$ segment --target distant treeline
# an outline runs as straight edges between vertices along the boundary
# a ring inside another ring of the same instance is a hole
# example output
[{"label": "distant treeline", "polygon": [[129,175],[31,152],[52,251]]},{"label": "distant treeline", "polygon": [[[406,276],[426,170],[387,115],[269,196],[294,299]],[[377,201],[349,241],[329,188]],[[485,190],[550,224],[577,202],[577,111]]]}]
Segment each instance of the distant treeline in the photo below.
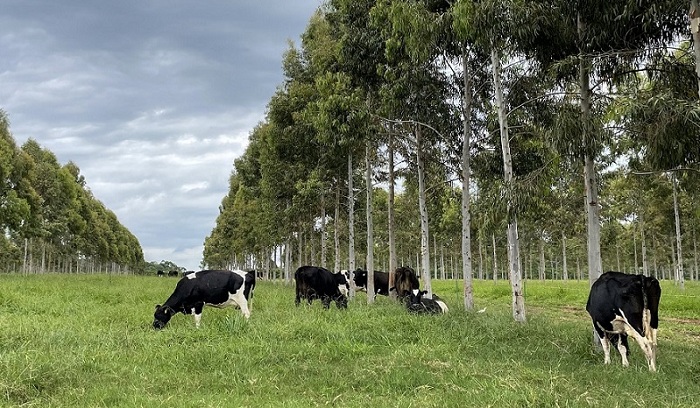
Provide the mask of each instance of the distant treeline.
[{"label": "distant treeline", "polygon": [[145,263],[142,249],[136,237],[120,223],[115,214],[93,195],[75,163],[59,164],[55,155],[31,139],[18,147],[9,129],[9,123],[6,113],[0,109],[0,223],[3,233],[0,237],[0,271],[34,273],[49,272],[108,272],[112,273],[143,272]]}]

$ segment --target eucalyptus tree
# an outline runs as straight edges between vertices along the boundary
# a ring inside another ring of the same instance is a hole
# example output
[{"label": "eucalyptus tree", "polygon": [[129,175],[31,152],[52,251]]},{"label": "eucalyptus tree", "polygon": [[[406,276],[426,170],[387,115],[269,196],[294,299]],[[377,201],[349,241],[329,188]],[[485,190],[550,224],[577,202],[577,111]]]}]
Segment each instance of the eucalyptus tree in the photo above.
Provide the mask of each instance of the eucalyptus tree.
[{"label": "eucalyptus tree", "polygon": [[611,89],[635,67],[634,63],[641,61],[656,47],[670,44],[684,25],[681,4],[679,0],[664,0],[652,2],[621,2],[602,0],[592,0],[574,3],[562,1],[544,1],[535,0],[527,2],[540,9],[539,18],[532,21],[533,32],[528,41],[522,43],[522,49],[535,57],[542,66],[555,74],[565,89],[576,86],[578,90],[578,112],[568,108],[560,118],[558,135],[554,137],[561,151],[582,159],[584,166],[584,180],[586,195],[589,280],[591,284],[601,274],[600,235],[600,212],[596,161],[603,147],[604,132],[601,99],[596,98],[599,93]]}]

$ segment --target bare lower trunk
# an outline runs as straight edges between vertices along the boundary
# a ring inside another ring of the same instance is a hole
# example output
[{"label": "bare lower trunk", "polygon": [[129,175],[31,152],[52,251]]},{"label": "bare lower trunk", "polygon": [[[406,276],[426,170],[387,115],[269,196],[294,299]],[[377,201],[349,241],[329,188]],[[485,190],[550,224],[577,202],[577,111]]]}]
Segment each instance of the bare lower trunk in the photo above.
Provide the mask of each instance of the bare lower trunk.
[{"label": "bare lower trunk", "polygon": [[568,280],[567,260],[566,245],[566,240],[567,242],[566,236],[564,232],[562,232],[562,258],[563,262],[562,267],[563,278],[565,281]]},{"label": "bare lower trunk", "polygon": [[495,233],[492,233],[492,238],[493,258],[493,279],[495,283],[498,279],[498,270],[497,253],[496,246]]},{"label": "bare lower trunk", "polygon": [[432,289],[430,271],[429,237],[428,220],[428,216],[426,200],[423,157],[422,146],[421,129],[416,126],[416,152],[418,172],[419,196],[419,206],[421,230],[421,266],[424,284],[423,290],[427,291],[427,297],[432,299]]},{"label": "bare lower trunk", "polygon": [[374,256],[373,251],[374,247],[373,230],[373,220],[372,216],[373,202],[372,203],[373,196],[371,157],[371,146],[369,140],[366,145],[365,160],[366,169],[365,173],[366,189],[366,208],[367,238],[366,265],[368,275],[367,276],[367,300],[368,304],[373,304],[375,296],[374,279]]},{"label": "bare lower trunk", "polygon": [[348,247],[349,245],[348,251],[349,265],[348,269],[350,277],[350,298],[353,298],[355,293],[355,289],[353,281],[353,275],[355,268],[355,247],[354,241],[355,237],[354,228],[354,202],[353,179],[353,164],[352,155],[351,152],[348,156]]},{"label": "bare lower trunk", "polygon": [[645,234],[645,226],[643,213],[640,213],[640,221],[642,256],[642,272],[644,276],[649,276],[648,260],[647,255],[647,250]]},{"label": "bare lower trunk", "polygon": [[504,169],[504,176],[505,188],[509,190],[507,194],[507,218],[508,222],[507,233],[508,264],[512,293],[512,310],[514,319],[519,322],[526,322],[524,295],[522,289],[522,278],[520,260],[518,230],[516,207],[514,202],[513,185],[514,181],[510,148],[509,133],[504,101],[501,84],[501,66],[500,57],[495,47],[491,48],[491,53],[493,80],[498,112]]},{"label": "bare lower trunk", "polygon": [[[464,306],[466,310],[472,310],[474,307],[473,290],[473,279],[471,245],[470,224],[471,220],[470,207],[470,150],[471,123],[472,85],[470,74],[468,57],[467,53],[463,51],[463,73],[464,77],[463,90],[463,132],[462,155],[462,200],[461,204],[462,226],[461,248],[462,256],[462,270],[464,282]],[[481,263],[480,265],[480,276],[481,274]]]},{"label": "bare lower trunk", "polygon": [[321,194],[321,228],[320,235],[321,233],[320,242],[321,250],[320,259],[320,263],[322,267],[327,268],[327,262],[326,264],[327,255],[326,257],[327,252],[326,243],[327,239],[326,220],[325,198],[325,194],[323,191]]},{"label": "bare lower trunk", "polygon": [[[389,288],[395,287],[395,271],[397,267],[397,259],[395,237],[394,203],[395,197],[395,186],[394,157],[393,133],[390,132],[388,145],[389,163],[389,182],[388,205],[388,229],[389,251]],[[397,291],[390,291],[389,296],[394,300],[397,296]]]},{"label": "bare lower trunk", "polygon": [[695,59],[695,63],[696,79],[698,83],[698,94],[700,97],[700,8],[698,4],[698,0],[691,0],[690,12],[689,13],[691,33],[692,34]]},{"label": "bare lower trunk", "polygon": [[340,206],[340,183],[336,188],[336,195],[334,217],[334,271],[338,271],[341,269],[340,262],[340,243],[339,228]]},{"label": "bare lower trunk", "polygon": [[676,280],[682,290],[685,285],[684,272],[684,264],[682,252],[681,230],[679,210],[677,196],[677,181],[675,173],[672,174],[673,190],[674,214],[675,221],[676,239],[677,259]]}]

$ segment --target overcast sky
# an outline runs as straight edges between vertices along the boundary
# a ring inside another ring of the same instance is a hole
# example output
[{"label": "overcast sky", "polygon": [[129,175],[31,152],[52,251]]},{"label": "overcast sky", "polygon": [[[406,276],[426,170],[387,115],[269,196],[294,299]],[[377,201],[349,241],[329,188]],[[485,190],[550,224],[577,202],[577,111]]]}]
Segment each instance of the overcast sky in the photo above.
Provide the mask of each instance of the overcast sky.
[{"label": "overcast sky", "polygon": [[78,165],[95,197],[102,201],[140,241],[146,261],[170,260],[188,269],[199,269],[204,239],[212,231],[222,199],[228,190],[228,180],[235,159],[243,153],[250,132],[264,117],[268,101],[283,80],[281,64],[289,39],[298,45],[304,28],[322,0],[130,0],[106,1],[59,0],[3,0],[0,15],[0,106],[9,116],[11,132],[19,146],[30,137],[56,154],[61,165],[71,161]]}]

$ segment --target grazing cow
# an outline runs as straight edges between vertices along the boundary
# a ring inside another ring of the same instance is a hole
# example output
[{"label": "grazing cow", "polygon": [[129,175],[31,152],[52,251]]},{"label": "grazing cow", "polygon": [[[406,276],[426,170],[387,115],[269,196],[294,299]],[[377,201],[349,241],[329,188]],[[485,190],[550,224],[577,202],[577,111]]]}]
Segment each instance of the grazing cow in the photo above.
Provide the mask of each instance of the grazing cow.
[{"label": "grazing cow", "polygon": [[178,277],[178,271],[174,270],[172,270],[168,272],[168,276],[171,277]]},{"label": "grazing cow", "polygon": [[[374,271],[374,279],[373,277],[375,295],[377,294],[381,295],[388,296],[389,292],[389,274],[385,272],[379,271]],[[368,271],[360,269],[354,270],[354,282],[356,287],[361,288],[357,290],[362,290],[367,291],[368,275]]]},{"label": "grazing cow", "polygon": [[422,297],[428,292],[424,290],[421,291],[415,288],[406,299],[406,306],[409,312],[419,314],[436,314],[447,313],[448,311],[447,304],[434,294],[432,299]]},{"label": "grazing cow", "polygon": [[321,299],[324,308],[329,309],[331,301],[335,301],[338,308],[347,308],[347,296],[349,289],[348,279],[345,271],[338,273],[332,273],[325,268],[312,266],[301,266],[296,271],[294,275],[296,283],[296,294],[295,303],[298,307],[302,298],[307,299],[309,305],[315,299]]},{"label": "grazing cow", "polygon": [[661,288],[657,279],[640,275],[633,275],[610,271],[601,275],[591,287],[586,308],[591,317],[594,328],[599,335],[604,353],[604,364],[610,364],[610,342],[616,347],[621,356],[623,366],[628,366],[629,349],[627,339],[631,335],[637,342],[645,355],[650,371],[656,371],[656,357],[658,318],[658,310],[661,293]]},{"label": "grazing cow", "polygon": [[162,329],[176,313],[193,314],[196,327],[199,327],[203,308],[205,305],[220,308],[230,306],[239,307],[247,320],[250,316],[250,311],[247,300],[252,299],[255,283],[255,274],[238,270],[234,271],[224,270],[204,270],[191,273],[179,280],[174,291],[164,304],[156,306],[153,325],[154,329]]},{"label": "grazing cow", "polygon": [[396,290],[398,299],[403,300],[412,294],[413,290],[419,289],[419,282],[415,271],[411,268],[407,266],[396,268],[395,275],[394,286],[390,290]]},{"label": "grazing cow", "polygon": [[162,277],[166,275],[165,274],[162,270],[157,270],[157,275],[158,277]]}]

